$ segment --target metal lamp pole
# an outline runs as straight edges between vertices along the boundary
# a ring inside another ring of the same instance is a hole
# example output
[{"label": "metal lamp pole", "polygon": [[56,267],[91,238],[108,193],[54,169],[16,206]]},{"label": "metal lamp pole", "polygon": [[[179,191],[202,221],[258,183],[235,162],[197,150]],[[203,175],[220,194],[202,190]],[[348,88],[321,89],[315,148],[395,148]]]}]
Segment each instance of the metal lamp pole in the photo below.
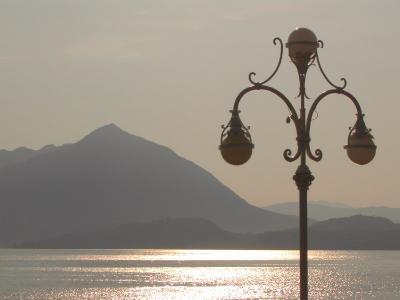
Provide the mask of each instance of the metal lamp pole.
[{"label": "metal lamp pole", "polygon": [[[314,178],[306,162],[307,157],[314,161],[321,161],[323,152],[319,149],[312,152],[310,146],[310,129],[313,115],[319,102],[327,96],[333,94],[340,94],[349,99],[355,105],[357,119],[355,125],[350,130],[345,148],[350,159],[354,162],[361,165],[369,163],[374,158],[376,151],[376,147],[373,141],[373,137],[364,122],[364,115],[358,102],[354,96],[345,90],[347,83],[345,79],[341,78],[343,84],[339,86],[332,83],[322,69],[317,49],[323,47],[323,42],[317,39],[313,32],[305,28],[296,28],[289,36],[286,46],[289,50],[289,57],[296,67],[299,78],[299,93],[297,97],[300,101],[299,114],[285,95],[273,87],[266,85],[275,75],[281,64],[283,52],[283,41],[279,38],[275,38],[273,42],[280,45],[280,56],[277,66],[272,74],[266,80],[259,82],[254,80],[255,72],[249,73],[249,80],[251,85],[240,92],[235,101],[231,111],[232,116],[228,124],[222,127],[220,150],[223,157],[228,163],[235,165],[244,164],[250,157],[254,147],[248,127],[245,127],[239,117],[239,104],[244,95],[253,91],[264,91],[273,93],[285,103],[291,113],[287,118],[287,123],[293,122],[296,131],[297,151],[293,155],[291,149],[286,149],[283,154],[285,161],[292,162],[300,158],[300,163],[293,177],[299,191],[300,249],[300,300],[308,300],[308,241],[307,234],[308,230],[307,221],[307,192]],[[307,71],[315,62],[325,79],[333,87],[318,96],[312,103],[307,114],[304,100],[309,98],[306,93],[305,83]]]}]

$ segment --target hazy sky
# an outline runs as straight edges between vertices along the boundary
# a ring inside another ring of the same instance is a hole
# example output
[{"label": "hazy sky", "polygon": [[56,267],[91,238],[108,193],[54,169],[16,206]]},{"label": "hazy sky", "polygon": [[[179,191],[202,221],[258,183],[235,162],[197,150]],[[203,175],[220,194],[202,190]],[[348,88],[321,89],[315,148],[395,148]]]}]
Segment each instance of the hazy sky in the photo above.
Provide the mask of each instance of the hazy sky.
[{"label": "hazy sky", "polygon": [[[399,197],[394,188],[399,182],[400,155],[399,126],[400,99],[398,90],[400,65],[399,58],[400,34],[400,1],[254,1],[168,0],[160,1],[138,0],[34,0],[0,0],[0,148],[12,149],[22,145],[35,148],[48,144],[75,142],[94,129],[108,123],[114,123],[132,133],[170,147],[180,155],[202,166],[251,203],[262,205],[270,203],[297,200],[297,190],[291,178],[299,162],[287,163],[282,155],[284,149],[295,146],[294,127],[285,123],[288,113],[284,103],[269,94],[257,93],[246,98],[241,105],[243,122],[250,126],[255,145],[252,159],[242,167],[229,166],[221,158],[218,148],[221,125],[226,122],[235,97],[247,85],[247,74],[254,70],[261,80],[272,72],[278,59],[278,48],[271,42],[276,35],[285,41],[294,27],[309,27],[326,46],[319,51],[323,66],[331,80],[338,83],[341,76],[348,79],[348,91],[356,96],[365,111],[367,126],[372,128],[378,147],[376,158],[369,166],[358,166],[349,161],[344,150],[349,127],[355,123],[355,109],[349,101],[339,96],[331,96],[318,107],[318,116],[312,126],[312,148],[322,148],[325,158],[319,163],[309,163],[315,178],[309,193],[309,199],[342,202],[352,205],[387,205],[400,207]],[[294,66],[290,63],[285,49],[281,70],[270,84],[283,92],[297,104],[298,83]],[[312,99],[329,87],[315,67],[308,74],[308,94]]]}]

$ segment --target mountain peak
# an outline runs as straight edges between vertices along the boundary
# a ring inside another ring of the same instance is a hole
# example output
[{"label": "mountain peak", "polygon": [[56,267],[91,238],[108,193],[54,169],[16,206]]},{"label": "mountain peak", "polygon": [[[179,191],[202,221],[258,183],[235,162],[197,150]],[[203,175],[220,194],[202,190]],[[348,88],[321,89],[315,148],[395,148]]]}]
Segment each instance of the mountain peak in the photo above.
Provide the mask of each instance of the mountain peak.
[{"label": "mountain peak", "polygon": [[134,136],[130,134],[119,127],[113,123],[112,123],[105,125],[96,129],[83,138],[81,141],[94,140],[104,140],[117,139],[121,137],[126,137],[130,136],[130,137]]},{"label": "mountain peak", "polygon": [[208,172],[191,162],[179,156],[168,148],[124,131],[114,124],[108,124],[97,129],[76,143],[62,149],[27,159],[0,169],[0,206],[0,246],[23,240],[49,237],[73,231],[94,229],[123,223],[181,217],[206,219],[226,230],[242,232],[258,232],[297,226],[298,217],[280,215],[265,211],[250,205],[222,184]]},{"label": "mountain peak", "polygon": [[109,123],[109,124],[102,126],[92,132],[92,133],[95,132],[126,132],[124,131],[114,123]]}]

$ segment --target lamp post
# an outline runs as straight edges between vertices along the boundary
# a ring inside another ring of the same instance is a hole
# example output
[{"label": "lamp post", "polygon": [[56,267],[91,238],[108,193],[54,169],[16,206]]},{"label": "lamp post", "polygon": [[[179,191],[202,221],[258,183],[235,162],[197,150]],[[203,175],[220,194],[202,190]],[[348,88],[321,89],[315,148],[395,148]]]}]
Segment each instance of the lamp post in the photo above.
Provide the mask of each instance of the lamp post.
[{"label": "lamp post", "polygon": [[[249,73],[249,80],[251,85],[240,92],[235,101],[231,114],[231,118],[226,126],[222,126],[221,143],[219,148],[225,161],[234,165],[241,165],[248,161],[254,147],[248,128],[244,126],[239,116],[239,103],[245,95],[253,91],[264,91],[273,93],[284,102],[290,111],[290,115],[287,119],[287,123],[293,122],[297,136],[297,151],[293,154],[289,148],[283,152],[284,159],[290,163],[300,159],[300,163],[293,177],[299,191],[300,249],[300,300],[308,299],[308,260],[307,253],[308,249],[307,232],[307,192],[314,178],[306,162],[307,157],[316,162],[322,160],[322,152],[319,148],[312,152],[310,145],[310,133],[312,117],[318,104],[327,96],[333,94],[343,95],[355,105],[357,119],[354,126],[350,127],[350,131],[348,135],[346,148],[348,157],[355,163],[362,165],[369,163],[374,157],[376,152],[376,147],[373,141],[373,137],[364,122],[364,115],[358,102],[354,96],[345,90],[347,83],[345,79],[341,77],[342,85],[336,85],[330,81],[322,68],[318,54],[318,48],[323,48],[324,45],[311,30],[304,28],[296,28],[289,36],[286,46],[291,60],[297,68],[299,80],[299,92],[298,96],[300,104],[299,113],[285,95],[276,89],[266,84],[273,78],[281,65],[283,50],[283,41],[279,38],[275,38],[273,42],[280,45],[280,55],[278,63],[273,73],[265,80],[261,82],[255,81],[255,72]],[[332,88],[319,95],[312,103],[307,114],[304,100],[309,98],[306,93],[305,83],[308,68],[315,63],[328,83]]]}]

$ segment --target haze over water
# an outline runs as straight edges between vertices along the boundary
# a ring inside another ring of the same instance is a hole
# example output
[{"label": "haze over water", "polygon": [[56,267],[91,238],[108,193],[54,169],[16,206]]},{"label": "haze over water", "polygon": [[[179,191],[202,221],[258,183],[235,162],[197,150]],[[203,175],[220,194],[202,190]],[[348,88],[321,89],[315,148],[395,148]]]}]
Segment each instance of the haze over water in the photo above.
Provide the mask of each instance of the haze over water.
[{"label": "haze over water", "polygon": [[[141,299],[298,299],[298,251],[243,250],[149,250],[0,250],[0,299],[7,299]],[[310,251],[310,299],[398,299],[400,292],[400,251]]]}]

